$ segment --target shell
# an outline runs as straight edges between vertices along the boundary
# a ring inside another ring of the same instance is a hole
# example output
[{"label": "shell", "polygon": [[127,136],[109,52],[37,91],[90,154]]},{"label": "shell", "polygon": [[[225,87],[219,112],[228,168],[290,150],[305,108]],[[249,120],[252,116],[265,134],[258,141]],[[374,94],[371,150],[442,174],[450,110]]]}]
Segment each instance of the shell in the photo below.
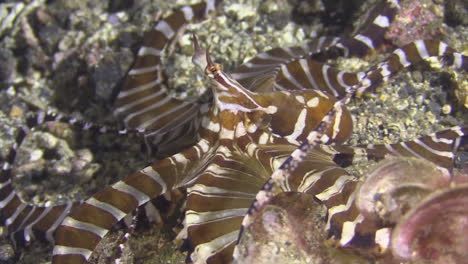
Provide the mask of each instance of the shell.
[{"label": "shell", "polygon": [[464,263],[468,258],[468,184],[463,184],[455,187],[442,190],[435,192],[428,196],[404,216],[393,231],[392,236],[391,248],[394,256],[405,260],[427,259],[432,263]]},{"label": "shell", "polygon": [[425,160],[414,158],[389,158],[380,162],[371,170],[368,176],[360,186],[356,193],[356,204],[361,213],[367,218],[378,222],[382,221],[387,224],[394,224],[409,210],[416,205],[419,201],[432,192],[439,189],[448,187],[451,180],[451,176],[447,170],[439,167]]}]

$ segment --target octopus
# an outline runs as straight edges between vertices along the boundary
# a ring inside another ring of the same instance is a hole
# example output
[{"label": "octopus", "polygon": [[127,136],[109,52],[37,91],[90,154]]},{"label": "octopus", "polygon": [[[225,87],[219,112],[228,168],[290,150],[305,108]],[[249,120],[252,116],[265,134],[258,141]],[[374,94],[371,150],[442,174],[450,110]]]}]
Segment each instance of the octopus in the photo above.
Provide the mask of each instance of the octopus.
[{"label": "octopus", "polygon": [[[377,93],[380,98],[373,98],[355,99],[355,101],[361,101],[365,104],[370,104],[370,110],[364,111],[360,109],[353,110],[352,104],[349,108],[354,117],[359,120],[355,122],[355,126],[359,128],[366,126],[370,123],[376,123],[377,126],[380,127],[384,126],[385,123],[388,124],[388,128],[382,129],[372,132],[368,132],[362,133],[358,135],[354,135],[349,141],[349,145],[366,144],[371,142],[372,135],[373,133],[378,136],[374,136],[386,143],[391,142],[403,141],[411,139],[417,137],[413,135],[409,135],[409,133],[416,130],[415,126],[410,120],[416,120],[413,118],[422,118],[426,119],[428,117],[435,120],[435,115],[441,115],[443,119],[445,117],[440,113],[442,112],[446,113],[447,112],[455,111],[456,106],[449,105],[446,98],[438,98],[438,100],[442,101],[443,105],[439,106],[435,105],[430,101],[423,96],[416,94],[412,85],[414,86],[415,81],[414,79],[418,80],[417,74],[412,74],[417,76],[411,79],[406,80],[406,86],[402,86],[401,84],[394,84],[391,81],[387,88],[383,89],[393,90],[391,95],[388,95]],[[269,31],[274,30],[278,32],[272,33],[274,41],[283,41],[281,40],[276,40],[274,36],[283,35],[281,36],[286,37],[301,38],[301,34],[306,34],[303,32],[307,32],[307,30],[312,31],[313,34],[318,34],[312,30],[314,30],[313,26],[311,26],[307,29],[299,29],[299,27],[296,27],[296,30],[292,30],[288,32],[295,32],[296,36],[291,36],[291,33],[289,35],[282,33],[285,28],[291,27],[291,22],[283,22],[288,20],[282,17],[286,12],[286,14],[291,10],[280,10],[282,9],[277,7],[281,5],[278,5],[275,9],[275,5],[271,3],[263,4],[258,4],[259,10],[267,10],[265,12],[269,14],[269,16],[265,15],[263,16],[265,20],[271,22],[273,25],[267,25],[264,29],[260,28],[261,29],[255,28],[259,26],[253,26],[248,23],[253,23],[249,20],[254,20],[259,19],[255,17],[256,11],[250,12],[242,12],[238,14],[234,13],[236,8],[239,8],[239,5],[234,4],[228,5],[227,3],[223,3],[224,7],[223,7],[225,11],[221,12],[222,16],[212,18],[211,21],[209,19],[208,22],[213,24],[206,25],[206,23],[197,26],[200,27],[204,26],[208,28],[208,31],[213,30],[217,30],[217,32],[212,32],[204,34],[206,35],[201,34],[196,30],[192,30],[198,34],[200,39],[203,39],[202,43],[217,43],[211,47],[210,51],[211,55],[221,62],[222,65],[229,69],[230,64],[234,64],[232,61],[236,61],[234,63],[239,63],[243,62],[243,58],[236,58],[236,56],[243,57],[256,55],[253,53],[257,53],[259,48],[262,51],[266,50],[269,48],[277,46],[284,47],[288,46],[291,44],[279,43],[275,43],[275,45],[271,45],[268,41],[265,47],[255,47],[254,45],[258,45],[258,40],[263,38],[264,35],[268,35]],[[113,64],[109,62],[105,55],[105,48],[98,46],[104,43],[96,43],[92,45],[86,46],[88,45],[80,43],[83,46],[78,45],[78,49],[70,49],[66,50],[62,45],[62,50],[65,50],[65,51],[54,53],[54,62],[50,64],[51,57],[51,53],[46,49],[48,44],[39,45],[33,53],[35,55],[34,62],[34,67],[47,67],[47,64],[55,65],[59,70],[57,71],[58,73],[51,72],[50,70],[42,70],[43,74],[47,76],[48,74],[52,75],[52,78],[56,78],[53,83],[61,84],[62,87],[64,83],[68,85],[72,88],[64,92],[57,92],[56,99],[56,103],[58,107],[59,111],[64,111],[72,105],[76,106],[82,104],[86,99],[88,95],[86,89],[84,89],[83,94],[79,94],[77,95],[75,90],[79,90],[79,88],[84,88],[93,81],[88,80],[86,76],[80,72],[75,72],[72,74],[70,74],[74,76],[68,80],[69,82],[67,83],[66,75],[71,73],[65,71],[62,73],[60,73],[60,66],[62,69],[70,67],[70,61],[72,65],[75,61],[81,61],[75,57],[77,56],[80,58],[79,51],[83,51],[84,49],[88,49],[89,53],[86,53],[86,62],[90,65],[95,66],[92,71],[94,74],[93,76],[99,80],[95,85],[99,86],[101,90],[97,89],[96,92],[94,102],[90,104],[88,101],[83,104],[86,106],[81,106],[81,108],[86,109],[85,111],[93,112],[100,107],[92,104],[98,102],[103,99],[98,97],[103,95],[96,95],[100,91],[106,93],[110,93],[108,88],[107,92],[106,92],[105,87],[110,87],[113,85],[109,85],[108,82],[112,83],[113,81],[108,79],[104,78],[99,79],[99,70],[101,65],[108,65],[107,67],[111,68],[110,72],[113,73],[120,71],[121,77],[125,71],[125,69],[112,69],[112,67],[116,67],[117,61],[119,65],[123,61],[127,60],[127,66],[131,60],[132,59],[126,59],[125,55],[128,56],[132,53],[124,49],[120,49],[119,55],[124,55],[124,56],[114,56],[110,58],[114,60]],[[15,103],[10,103],[6,109],[10,114],[12,116],[17,114],[16,112],[19,111],[19,112],[24,111],[21,109],[32,109],[41,108],[41,102],[31,101],[31,98],[24,98],[20,100],[12,101]],[[21,20],[21,27],[26,37],[28,45],[33,46],[38,43],[38,39],[41,40],[41,35],[40,37],[41,32],[34,32],[34,30],[31,26],[31,22],[32,18],[25,18]],[[381,102],[386,100],[395,104],[396,108],[397,109],[392,111],[400,113],[403,110],[408,110],[409,113],[401,114],[396,117],[397,121],[390,120],[386,120],[389,115],[385,115],[386,111],[387,110],[383,111],[377,112],[377,117],[372,117],[370,112],[376,112],[380,107]],[[431,132],[441,129],[442,127],[441,123],[447,123],[452,125],[456,125],[463,124],[463,117],[461,121],[455,121],[452,115],[446,115],[444,121],[440,121],[434,125],[430,124],[426,124],[422,125],[423,129],[419,131],[417,131],[418,135],[428,134]],[[83,158],[83,155],[75,155],[71,154],[72,158],[76,159],[75,163],[81,162],[86,164],[79,166],[74,164],[69,166],[75,169],[69,169],[64,173],[59,170],[51,173],[55,173],[59,175],[69,173],[74,173],[75,171],[79,171],[84,167],[89,171],[93,172],[93,165],[89,158]],[[35,18],[33,19],[37,19],[46,26],[48,22],[52,25],[51,28],[53,28],[54,22],[53,23],[54,17],[50,14],[54,12],[48,12],[47,8],[36,8],[34,12]],[[230,33],[225,33],[221,32],[218,26],[224,21],[222,20],[231,19],[235,21],[240,21],[239,30],[244,30],[237,34],[236,34],[231,31]],[[181,76],[181,77],[170,78],[172,83],[171,85],[179,88],[180,89],[184,88],[180,86],[180,83],[186,84],[191,83],[199,84],[207,81],[202,81],[200,78],[193,75],[189,75],[188,77]],[[108,21],[103,24],[117,24],[117,28],[119,23],[124,23],[125,19],[126,12],[115,12],[115,16],[108,17]],[[419,111],[417,101],[416,103],[408,102],[403,100],[405,96],[412,95],[416,98],[416,102],[419,98],[420,101],[419,106],[423,105],[429,111],[415,114],[416,109]],[[330,63],[334,63],[341,64],[345,65],[340,67],[347,67],[341,70],[349,71],[353,71],[355,72],[361,70],[354,68],[349,68],[354,66],[349,66],[350,60],[352,63],[353,59],[345,59],[342,61],[330,61]],[[232,37],[234,35],[240,35],[240,39],[236,39],[235,44],[217,44],[220,42],[215,39],[224,39],[229,38],[224,35],[228,34]],[[7,91],[7,95],[11,96],[11,94],[18,90],[21,92],[21,84],[15,83],[12,81],[8,81],[5,85],[12,85]],[[184,41],[190,44],[185,43],[185,46],[191,47],[193,40],[191,40],[191,34],[187,34],[182,36],[181,37],[181,44],[184,45]],[[227,59],[223,58],[218,58],[218,54],[222,54],[226,53],[226,50],[231,50],[234,49],[237,51],[233,54],[234,59],[232,58]],[[177,62],[171,62],[177,66],[171,66],[170,63],[166,66],[168,69],[165,74],[168,75],[167,72],[171,72],[171,67],[181,66],[186,67],[178,61],[182,59],[176,58],[178,59],[171,59]],[[243,38],[250,38],[253,44],[254,42],[253,47],[249,45],[245,46],[244,43]],[[319,8],[326,8],[324,7],[312,7],[308,6],[312,11],[310,12],[324,12]],[[74,183],[82,181],[86,182],[87,181],[97,181],[94,179],[90,179],[85,177],[82,179],[74,180]],[[363,61],[359,61],[358,64],[364,64],[361,69],[370,68],[368,66],[373,64],[372,63],[368,64]],[[94,182],[94,188],[91,192],[101,189],[95,187],[102,185],[102,182]],[[59,126],[57,129],[57,125],[48,125],[48,129],[52,131],[56,128],[56,130],[61,130]],[[68,41],[72,41],[69,39],[72,39],[78,35],[72,35],[80,33],[70,32],[68,37]],[[443,81],[447,80],[447,75],[439,74],[443,77],[438,78],[438,82],[443,82]],[[40,86],[40,84],[35,81],[41,81],[40,77],[39,80],[34,80],[28,79],[28,84],[31,84],[32,81],[34,81],[33,85],[37,85]],[[404,134],[400,132],[405,132],[402,139],[395,136],[394,131],[398,131],[396,134]],[[186,59],[192,57],[192,51],[188,52],[185,52],[189,55],[185,55]],[[130,170],[136,170],[144,166],[142,165],[132,165],[136,167]],[[461,110],[460,114],[456,111],[455,115],[461,115],[465,114],[466,116],[466,111]],[[125,146],[121,148],[126,152],[128,150],[125,148],[134,148],[136,147]],[[436,79],[436,77],[427,77],[431,82],[437,82],[437,81],[432,81]],[[109,184],[118,179],[109,180],[111,179],[106,179],[108,185]],[[60,44],[65,46],[67,38],[66,37]],[[53,146],[52,148],[56,148],[60,149],[60,143]],[[110,11],[113,8],[117,8],[116,11],[123,7],[108,7]],[[239,55],[235,53],[241,51],[247,54]],[[432,90],[436,89],[440,89],[442,88],[429,87],[431,88],[425,88]],[[299,12],[301,8],[297,8],[292,12]],[[76,9],[77,17],[81,11],[79,9]],[[99,36],[99,32],[100,33],[104,34],[104,32],[97,31],[96,35]],[[183,69],[179,71],[189,72],[190,70]],[[58,137],[46,135],[45,137],[51,138]],[[78,76],[78,82],[72,80]],[[68,138],[65,136],[59,134],[58,138],[63,137]],[[38,166],[38,165],[33,163],[30,167]],[[423,84],[429,82],[428,80],[424,80]],[[318,8],[319,11],[314,11],[314,8]],[[137,253],[131,252],[130,254],[137,255]],[[445,108],[453,108],[453,110],[448,110]],[[250,32],[246,28],[251,30],[250,34],[245,32]],[[452,84],[452,88],[458,85]],[[28,166],[22,166],[27,169],[28,171]],[[88,197],[84,195],[79,198]],[[212,35],[209,39],[207,35]],[[419,86],[423,86],[420,81]],[[60,156],[64,156],[69,157],[65,155],[60,154]],[[184,52],[182,45],[181,51]],[[97,120],[103,123],[103,121],[100,121],[98,117]],[[44,165],[39,165],[39,166],[48,167]],[[95,115],[95,113],[91,113],[90,115]],[[87,175],[86,173],[81,172],[82,174]],[[152,255],[158,254],[153,252]],[[303,6],[307,4],[301,3]],[[266,18],[270,16],[274,18]],[[75,41],[79,42],[79,38]],[[108,75],[102,73],[100,75]],[[397,85],[401,87],[395,88]],[[412,104],[416,106],[412,108]],[[21,116],[21,112],[17,115]],[[47,160],[46,156],[43,160]],[[120,67],[125,68],[125,65]],[[187,95],[192,97],[192,94]],[[307,10],[306,8],[301,11]],[[120,40],[123,42],[125,39]],[[324,9],[328,11],[330,9]],[[330,32],[326,32],[327,35]],[[435,36],[429,36],[432,38]],[[183,60],[184,56],[181,56]],[[63,79],[61,78],[65,78],[65,82]],[[416,81],[416,87],[418,84]],[[74,99],[70,101],[70,98]],[[409,115],[412,118],[408,118]],[[36,131],[31,133],[37,133]],[[59,142],[63,142],[60,139]],[[76,174],[80,175],[80,172]],[[170,57],[168,60],[171,61]],[[402,77],[396,77],[399,78],[404,78]],[[270,20],[275,20],[274,22]],[[464,82],[459,82],[462,84]],[[439,94],[435,96],[440,96]],[[421,79],[421,76],[418,77]],[[48,149],[45,146],[44,148]],[[124,32],[128,34],[128,32]],[[423,71],[425,70],[423,67]],[[425,76],[422,78],[426,78]],[[196,80],[195,82],[192,80]],[[395,94],[395,90],[397,90],[396,92]],[[354,101],[351,103],[355,103]],[[419,122],[418,124],[417,126],[419,126]],[[52,171],[48,171],[46,172],[50,172]],[[398,96],[394,95],[397,94]],[[92,105],[89,107],[87,106]],[[33,35],[36,34],[36,36]],[[115,78],[118,79],[118,77]],[[400,124],[403,123],[403,125]],[[52,128],[49,127],[52,126]],[[132,154],[129,155],[132,156]],[[267,22],[262,22],[265,23]],[[78,25],[73,25],[76,26]],[[183,96],[185,95],[180,95]],[[379,115],[380,112],[380,117]],[[70,128],[65,128],[68,129]],[[354,133],[357,134],[359,133]],[[30,152],[33,153],[35,152]]]}]

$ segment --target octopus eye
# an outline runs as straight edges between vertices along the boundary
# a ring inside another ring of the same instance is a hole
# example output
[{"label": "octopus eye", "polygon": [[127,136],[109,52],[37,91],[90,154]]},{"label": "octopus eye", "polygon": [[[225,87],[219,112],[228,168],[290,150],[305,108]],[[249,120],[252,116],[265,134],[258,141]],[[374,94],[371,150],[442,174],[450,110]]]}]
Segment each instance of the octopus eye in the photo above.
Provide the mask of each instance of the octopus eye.
[{"label": "octopus eye", "polygon": [[210,65],[206,67],[205,74],[211,77],[212,76],[216,76],[214,75],[220,74],[218,73],[222,70],[222,66],[219,64],[215,64],[211,65],[210,67]]}]

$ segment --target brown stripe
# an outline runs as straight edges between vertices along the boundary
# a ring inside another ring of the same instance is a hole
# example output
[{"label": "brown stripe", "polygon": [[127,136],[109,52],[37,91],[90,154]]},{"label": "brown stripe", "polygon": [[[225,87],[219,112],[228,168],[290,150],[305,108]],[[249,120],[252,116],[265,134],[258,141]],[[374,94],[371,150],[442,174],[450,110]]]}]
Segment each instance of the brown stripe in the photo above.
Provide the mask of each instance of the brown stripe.
[{"label": "brown stripe", "polygon": [[65,209],[67,205],[58,205],[60,206],[55,206],[39,221],[34,225],[34,230],[39,230],[43,232],[47,231],[56,221]]},{"label": "brown stripe", "polygon": [[55,264],[81,264],[85,263],[86,260],[80,255],[54,255],[52,259],[52,262]]},{"label": "brown stripe", "polygon": [[241,225],[242,217],[235,217],[233,218],[225,219],[221,221],[211,222],[207,224],[197,225],[193,226],[189,226],[188,231],[189,239],[193,244],[197,245],[201,244],[206,243],[221,236],[231,232],[239,229]]},{"label": "brown stripe", "polygon": [[87,249],[93,251],[94,249],[101,239],[101,238],[93,233],[84,230],[78,229],[73,228],[68,226],[62,226],[55,232],[55,238],[57,242],[57,245]]}]

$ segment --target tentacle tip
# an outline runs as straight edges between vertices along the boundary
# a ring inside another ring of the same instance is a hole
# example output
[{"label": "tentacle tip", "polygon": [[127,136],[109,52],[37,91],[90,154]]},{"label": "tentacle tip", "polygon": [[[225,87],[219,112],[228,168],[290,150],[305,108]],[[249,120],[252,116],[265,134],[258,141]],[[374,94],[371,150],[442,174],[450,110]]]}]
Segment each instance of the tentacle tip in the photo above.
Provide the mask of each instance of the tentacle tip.
[{"label": "tentacle tip", "polygon": [[206,50],[201,48],[199,44],[198,39],[195,33],[192,34],[193,39],[194,53],[192,58],[192,62],[203,70],[207,67],[208,63],[206,59]]}]

